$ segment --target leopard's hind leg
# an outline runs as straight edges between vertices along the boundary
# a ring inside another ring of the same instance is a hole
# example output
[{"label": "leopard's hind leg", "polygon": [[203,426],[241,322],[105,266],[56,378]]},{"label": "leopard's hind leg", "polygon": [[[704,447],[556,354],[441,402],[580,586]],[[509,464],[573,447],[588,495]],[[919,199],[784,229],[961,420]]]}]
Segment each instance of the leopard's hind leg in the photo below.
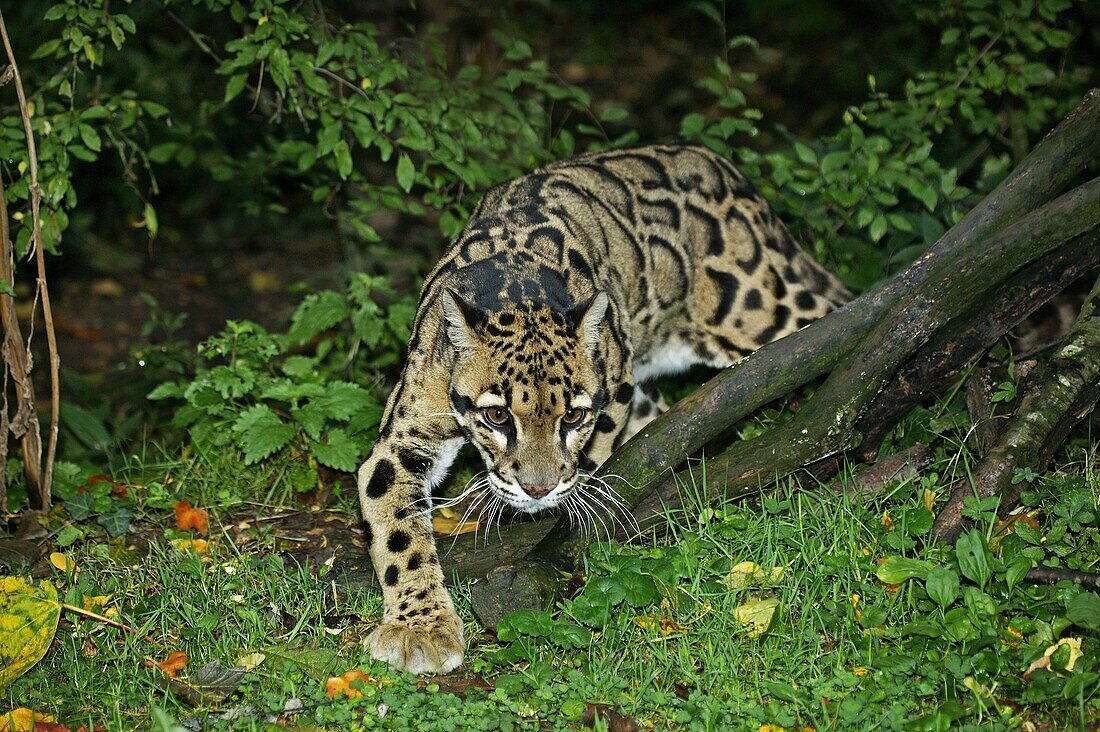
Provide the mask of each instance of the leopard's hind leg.
[{"label": "leopard's hind leg", "polygon": [[635,386],[633,401],[629,420],[619,439],[619,443],[624,443],[640,431],[651,421],[669,408],[669,404],[653,382]]}]

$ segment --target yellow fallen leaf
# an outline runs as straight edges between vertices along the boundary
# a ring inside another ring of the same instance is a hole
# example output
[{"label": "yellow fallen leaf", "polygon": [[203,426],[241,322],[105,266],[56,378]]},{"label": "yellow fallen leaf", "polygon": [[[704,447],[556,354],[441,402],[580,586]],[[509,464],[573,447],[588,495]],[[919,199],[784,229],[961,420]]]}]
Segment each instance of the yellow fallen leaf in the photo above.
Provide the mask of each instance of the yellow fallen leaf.
[{"label": "yellow fallen leaf", "polygon": [[238,659],[236,665],[242,668],[246,671],[251,671],[261,665],[266,658],[265,654],[258,652],[252,652],[254,653],[247,654]]},{"label": "yellow fallen leaf", "polygon": [[863,667],[857,667],[853,669],[854,675],[858,677],[863,677],[868,673],[868,669]]},{"label": "yellow fallen leaf", "polygon": [[1050,669],[1053,655],[1063,647],[1068,648],[1068,658],[1063,668],[1058,670],[1072,671],[1076,662],[1083,654],[1081,650],[1081,638],[1071,637],[1061,639],[1046,649],[1043,655],[1031,663],[1022,676],[1026,679],[1037,669]]},{"label": "yellow fallen leaf", "polygon": [[25,707],[20,707],[0,715],[0,732],[32,732],[37,722],[50,723],[55,720],[52,716],[41,714]]},{"label": "yellow fallen leaf", "polygon": [[776,610],[780,603],[779,598],[766,598],[746,602],[734,609],[734,615],[737,620],[746,626],[746,633],[753,637],[758,636],[767,631],[773,619]]},{"label": "yellow fallen leaf", "polygon": [[631,619],[634,623],[644,630],[661,633],[659,635],[666,636],[676,633],[681,632],[686,629],[671,618],[665,617],[643,616],[636,616]]},{"label": "yellow fallen leaf", "polygon": [[1081,649],[1082,639],[1078,637],[1061,638],[1058,642],[1048,648],[1044,652],[1044,656],[1051,657],[1061,648],[1065,646],[1068,650],[1068,657],[1064,665],[1064,671],[1073,671],[1076,661],[1081,658],[1083,654]]},{"label": "yellow fallen leaf", "polygon": [[54,636],[61,610],[55,587],[45,580],[36,587],[17,577],[0,577],[0,691],[33,666],[44,656]]},{"label": "yellow fallen leaf", "polygon": [[433,532],[445,536],[455,536],[476,531],[480,526],[480,522],[476,520],[470,521],[462,521],[456,518],[451,518],[441,515],[436,515],[432,517]]},{"label": "yellow fallen leaf", "polygon": [[936,492],[929,489],[923,489],[921,496],[922,502],[925,508],[930,512],[935,513],[934,509],[937,496]]},{"label": "yellow fallen leaf", "polygon": [[175,539],[170,542],[175,549],[182,553],[193,553],[201,556],[209,554],[209,542],[204,539]]},{"label": "yellow fallen leaf", "polygon": [[76,562],[71,557],[59,552],[54,552],[49,555],[49,562],[56,568],[67,575],[72,575],[74,578],[79,575],[79,568]]},{"label": "yellow fallen leaf", "polygon": [[888,512],[889,511],[884,511],[880,522],[888,531],[892,531],[894,527],[893,522]]},{"label": "yellow fallen leaf", "polygon": [[765,723],[758,728],[757,732],[787,732],[786,728],[778,725],[774,725],[769,723]]},{"label": "yellow fallen leaf", "polygon": [[724,585],[735,590],[758,586],[765,584],[774,584],[783,578],[787,568],[780,566],[776,566],[767,571],[756,563],[749,561],[737,563],[724,578],[718,581]]}]

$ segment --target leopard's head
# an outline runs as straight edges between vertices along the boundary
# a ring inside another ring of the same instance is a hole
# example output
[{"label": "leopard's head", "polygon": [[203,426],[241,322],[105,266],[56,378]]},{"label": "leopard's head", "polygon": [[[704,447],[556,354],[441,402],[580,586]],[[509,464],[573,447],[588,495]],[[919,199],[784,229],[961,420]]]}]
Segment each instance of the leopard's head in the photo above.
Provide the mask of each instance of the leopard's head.
[{"label": "leopard's head", "polygon": [[468,303],[449,289],[441,297],[447,339],[456,354],[449,395],[455,416],[486,462],[488,486],[498,497],[518,511],[531,513],[560,506],[577,484],[583,451],[596,425],[603,397],[596,356],[601,329],[608,307],[608,296],[600,291],[587,301],[563,312],[528,302],[489,313]]}]

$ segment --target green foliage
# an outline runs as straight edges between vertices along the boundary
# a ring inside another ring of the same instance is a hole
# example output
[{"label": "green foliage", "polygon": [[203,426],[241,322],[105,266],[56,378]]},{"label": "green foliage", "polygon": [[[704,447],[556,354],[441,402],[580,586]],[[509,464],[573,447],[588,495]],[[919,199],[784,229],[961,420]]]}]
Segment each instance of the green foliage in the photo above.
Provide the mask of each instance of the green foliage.
[{"label": "green foliage", "polygon": [[[137,200],[138,224],[155,237],[159,225],[154,200],[160,189],[154,170],[198,165],[217,182],[259,194],[245,203],[247,212],[286,213],[285,205],[259,199],[275,192],[268,181],[283,177],[299,184],[363,242],[379,242],[369,217],[380,209],[420,214],[432,208],[443,212],[439,225],[446,236],[455,234],[468,213],[469,195],[549,159],[549,103],[585,110],[589,101],[584,91],[560,83],[543,62],[533,59],[526,43],[500,38],[507,66],[496,74],[475,65],[448,68],[440,27],[397,44],[381,41],[373,23],[341,23],[313,4],[293,5],[276,0],[254,3],[219,0],[175,0],[159,13],[117,13],[107,0],[65,0],[45,10],[44,19],[56,33],[22,61],[24,77],[35,81],[28,91],[43,186],[43,234],[49,250],[55,252],[77,200],[73,177],[81,164],[117,159],[120,175]],[[132,90],[127,43],[171,18],[180,23],[183,14],[200,24],[235,29],[219,50],[202,33],[186,28],[210,63],[206,69],[185,66],[164,70],[171,75],[214,74],[223,81],[217,102],[186,94],[154,101]],[[0,116],[0,158],[14,164],[7,193],[18,225],[28,220],[27,154],[20,115],[13,107]],[[240,127],[255,108],[267,114],[267,132],[249,138],[249,150],[222,148],[208,130],[212,124],[228,130]],[[16,225],[18,251],[25,251],[30,230]]]},{"label": "green foliage", "polygon": [[[140,224],[156,235],[155,214],[137,180],[147,180],[150,195],[158,190],[145,149],[150,129],[164,125],[169,109],[126,88],[116,89],[98,84],[108,55],[119,50],[137,31],[134,20],[127,14],[110,12],[109,3],[66,0],[47,9],[45,19],[57,24],[59,34],[42,44],[31,54],[32,66],[27,59],[17,59],[21,65],[36,144],[42,193],[42,234],[45,247],[56,254],[62,233],[69,226],[69,214],[78,203],[73,178],[81,165],[116,157],[129,188],[147,214]],[[22,119],[14,106],[0,115],[0,157],[15,169],[6,171],[13,178],[6,186],[7,200],[12,211],[17,255],[26,251],[30,238],[29,161]],[[27,74],[31,67],[49,70],[41,75]]]},{"label": "green foliage", "polygon": [[847,266],[849,281],[863,289],[887,271],[909,262],[966,213],[981,195],[991,189],[1042,134],[1080,99],[1089,84],[1090,68],[1065,65],[1076,34],[1067,23],[1073,12],[1072,0],[976,0],[962,4],[925,0],[911,6],[923,34],[939,36],[942,49],[931,66],[914,71],[898,93],[879,89],[874,76],[868,77],[869,99],[846,110],[841,128],[817,140],[801,140],[782,131],[788,143],[768,152],[737,145],[738,137],[761,137],[760,112],[749,105],[742,89],[755,81],[755,75],[738,70],[728,61],[729,53],[758,46],[742,36],[728,41],[726,52],[699,86],[716,100],[713,113],[686,115],[681,124],[680,135],[700,141],[739,161],[742,171],[759,184],[796,232],[820,255]]},{"label": "green foliage", "polygon": [[[360,275],[353,277],[346,292],[326,291],[308,294],[293,314],[287,333],[270,333],[255,323],[231,320],[222,333],[207,340],[200,348],[201,361],[194,375],[181,381],[163,383],[149,394],[149,399],[179,399],[185,402],[173,419],[201,447],[232,448],[242,451],[245,464],[253,464],[291,448],[308,454],[319,464],[338,471],[353,472],[374,439],[382,408],[377,394],[361,385],[373,369],[392,364],[408,337],[413,307],[407,298],[381,307],[372,296],[388,294],[384,279]],[[295,481],[303,490],[317,483],[313,461]]]}]

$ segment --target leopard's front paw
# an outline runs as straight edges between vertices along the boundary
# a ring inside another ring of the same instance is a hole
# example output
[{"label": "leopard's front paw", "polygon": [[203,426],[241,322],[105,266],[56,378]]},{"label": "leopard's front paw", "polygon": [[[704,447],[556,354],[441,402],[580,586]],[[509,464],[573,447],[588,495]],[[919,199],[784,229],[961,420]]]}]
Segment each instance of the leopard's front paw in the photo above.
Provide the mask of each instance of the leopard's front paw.
[{"label": "leopard's front paw", "polygon": [[462,663],[464,650],[463,628],[461,620],[454,611],[434,616],[420,617],[413,620],[384,622],[372,631],[364,642],[372,658],[385,661],[395,668],[406,670],[412,673],[444,673],[454,670]]}]

